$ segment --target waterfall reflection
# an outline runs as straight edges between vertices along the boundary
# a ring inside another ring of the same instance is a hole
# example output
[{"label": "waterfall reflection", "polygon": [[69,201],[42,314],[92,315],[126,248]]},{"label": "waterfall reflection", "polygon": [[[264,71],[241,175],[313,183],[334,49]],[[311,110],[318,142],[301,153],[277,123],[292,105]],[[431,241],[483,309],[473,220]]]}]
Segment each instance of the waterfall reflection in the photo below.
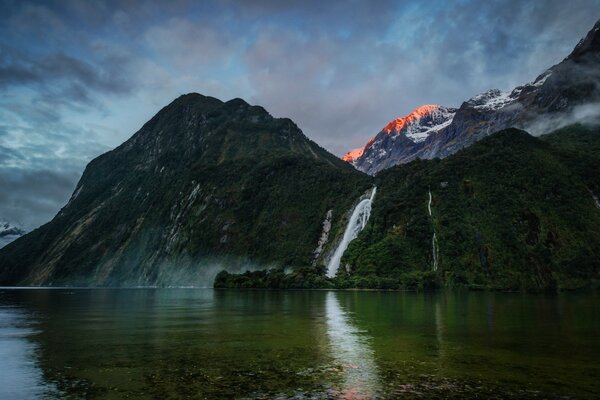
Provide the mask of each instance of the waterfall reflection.
[{"label": "waterfall reflection", "polygon": [[336,363],[336,367],[342,378],[338,396],[343,399],[369,399],[375,396],[379,387],[379,381],[377,369],[374,359],[374,354],[368,343],[369,338],[353,326],[348,315],[341,307],[336,293],[328,292],[326,298],[326,309],[327,333],[329,338],[332,356]]}]

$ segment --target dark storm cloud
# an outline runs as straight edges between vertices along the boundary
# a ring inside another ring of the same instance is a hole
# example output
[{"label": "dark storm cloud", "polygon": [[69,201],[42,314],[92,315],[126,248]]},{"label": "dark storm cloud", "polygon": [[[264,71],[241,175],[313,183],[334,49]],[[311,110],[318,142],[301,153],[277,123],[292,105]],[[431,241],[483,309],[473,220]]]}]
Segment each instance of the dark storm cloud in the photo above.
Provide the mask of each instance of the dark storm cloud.
[{"label": "dark storm cloud", "polygon": [[[30,230],[47,221],[47,217],[40,220],[40,216],[53,216],[58,210],[56,205],[65,205],[79,176],[80,172],[58,172],[47,170],[36,170],[26,171],[16,168],[14,169],[2,169],[0,176],[0,219],[5,218]],[[3,154],[3,149],[0,147],[0,158]]]},{"label": "dark storm cloud", "polygon": [[128,64],[127,58],[116,55],[105,54],[100,61],[93,64],[76,58],[60,52],[48,55],[36,56],[0,44],[0,90],[19,85],[35,86],[42,93],[50,93],[63,101],[67,99],[76,102],[91,102],[96,92],[118,94],[125,94],[132,90],[134,85],[127,70]]},{"label": "dark storm cloud", "polygon": [[390,120],[426,103],[457,106],[464,100],[493,86],[505,90],[534,79],[540,72],[563,59],[599,17],[600,0],[492,1],[333,1],[221,0],[200,2],[183,0],[165,2],[124,0],[83,1],[79,0],[0,0],[0,129],[0,182],[4,190],[13,194],[0,197],[0,217],[18,217],[33,225],[49,220],[71,194],[76,178],[88,160],[127,138],[164,105],[182,93],[194,91],[224,99],[242,97],[269,110],[273,115],[293,118],[307,135],[338,155],[362,144]]}]

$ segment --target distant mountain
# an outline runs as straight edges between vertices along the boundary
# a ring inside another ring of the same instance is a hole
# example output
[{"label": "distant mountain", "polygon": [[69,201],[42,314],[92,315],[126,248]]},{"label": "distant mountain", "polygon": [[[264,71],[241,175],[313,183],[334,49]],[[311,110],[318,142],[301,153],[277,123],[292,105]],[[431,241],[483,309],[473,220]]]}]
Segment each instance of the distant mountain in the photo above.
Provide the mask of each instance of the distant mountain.
[{"label": "distant mountain", "polygon": [[[227,102],[197,94],[189,94],[180,97],[164,108],[123,144],[89,163],[70,200],[51,221],[0,250],[0,284],[71,285],[212,285],[214,275],[223,268],[238,269],[271,266],[290,267],[310,265],[329,251],[330,243],[344,227],[346,213],[356,199],[371,187],[370,179],[307,138],[291,120],[274,118],[261,107],[250,105],[238,98]],[[327,220],[327,235],[323,232]]]},{"label": "distant mountain", "polygon": [[372,174],[395,165],[406,163],[419,158],[423,159],[442,158],[454,153],[497,131],[511,127],[522,128],[536,135],[547,133],[557,128],[588,119],[600,120],[600,22],[599,20],[585,38],[581,40],[570,55],[561,62],[545,71],[532,82],[518,87],[509,92],[503,92],[497,89],[489,90],[466,101],[456,110],[449,110],[443,123],[422,136],[423,140],[399,140],[397,136],[387,137],[383,130],[363,148],[351,152],[342,158],[352,163],[357,169]]},{"label": "distant mountain", "polygon": [[450,124],[457,110],[436,105],[424,105],[412,111],[409,115],[395,119],[389,123],[363,147],[352,150],[342,157],[343,160],[349,162],[360,170],[371,174],[395,164],[394,160],[405,155],[419,143],[423,142],[432,134],[441,130]]},{"label": "distant mountain", "polygon": [[0,248],[4,247],[4,246],[25,234],[25,230],[11,223],[6,220],[0,220]]}]

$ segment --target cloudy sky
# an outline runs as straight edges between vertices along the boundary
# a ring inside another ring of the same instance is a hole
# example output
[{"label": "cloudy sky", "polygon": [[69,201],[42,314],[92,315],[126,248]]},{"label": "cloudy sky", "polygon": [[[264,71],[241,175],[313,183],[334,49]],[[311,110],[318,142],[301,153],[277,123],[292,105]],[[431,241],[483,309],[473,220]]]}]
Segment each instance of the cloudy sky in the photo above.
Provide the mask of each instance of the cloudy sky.
[{"label": "cloudy sky", "polygon": [[237,2],[232,0],[194,2],[173,0],[157,6],[154,1],[0,0],[0,217],[15,221],[31,229],[49,220],[68,199],[87,161],[124,141],[163,106],[182,93],[197,92],[227,100],[238,96],[263,106],[275,116],[292,118],[308,136],[337,155],[362,144],[391,120],[426,102],[457,107],[465,99],[494,86],[505,90],[531,80],[548,67],[563,59],[599,18],[600,0],[512,1],[290,1],[266,0]]}]

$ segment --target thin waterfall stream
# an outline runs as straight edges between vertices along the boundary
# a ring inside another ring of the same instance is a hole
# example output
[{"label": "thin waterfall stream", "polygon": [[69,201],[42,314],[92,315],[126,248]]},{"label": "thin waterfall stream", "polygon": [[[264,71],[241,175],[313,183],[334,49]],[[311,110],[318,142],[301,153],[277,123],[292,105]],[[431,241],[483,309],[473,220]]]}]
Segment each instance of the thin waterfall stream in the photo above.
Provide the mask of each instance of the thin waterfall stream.
[{"label": "thin waterfall stream", "polygon": [[[433,271],[436,271],[438,267],[438,248],[436,235],[435,231],[435,227],[433,227],[432,246],[433,267]],[[432,195],[430,190],[429,189],[429,194],[428,209],[429,215],[432,220],[432,224],[433,226],[432,212],[431,207],[432,199]]]}]

